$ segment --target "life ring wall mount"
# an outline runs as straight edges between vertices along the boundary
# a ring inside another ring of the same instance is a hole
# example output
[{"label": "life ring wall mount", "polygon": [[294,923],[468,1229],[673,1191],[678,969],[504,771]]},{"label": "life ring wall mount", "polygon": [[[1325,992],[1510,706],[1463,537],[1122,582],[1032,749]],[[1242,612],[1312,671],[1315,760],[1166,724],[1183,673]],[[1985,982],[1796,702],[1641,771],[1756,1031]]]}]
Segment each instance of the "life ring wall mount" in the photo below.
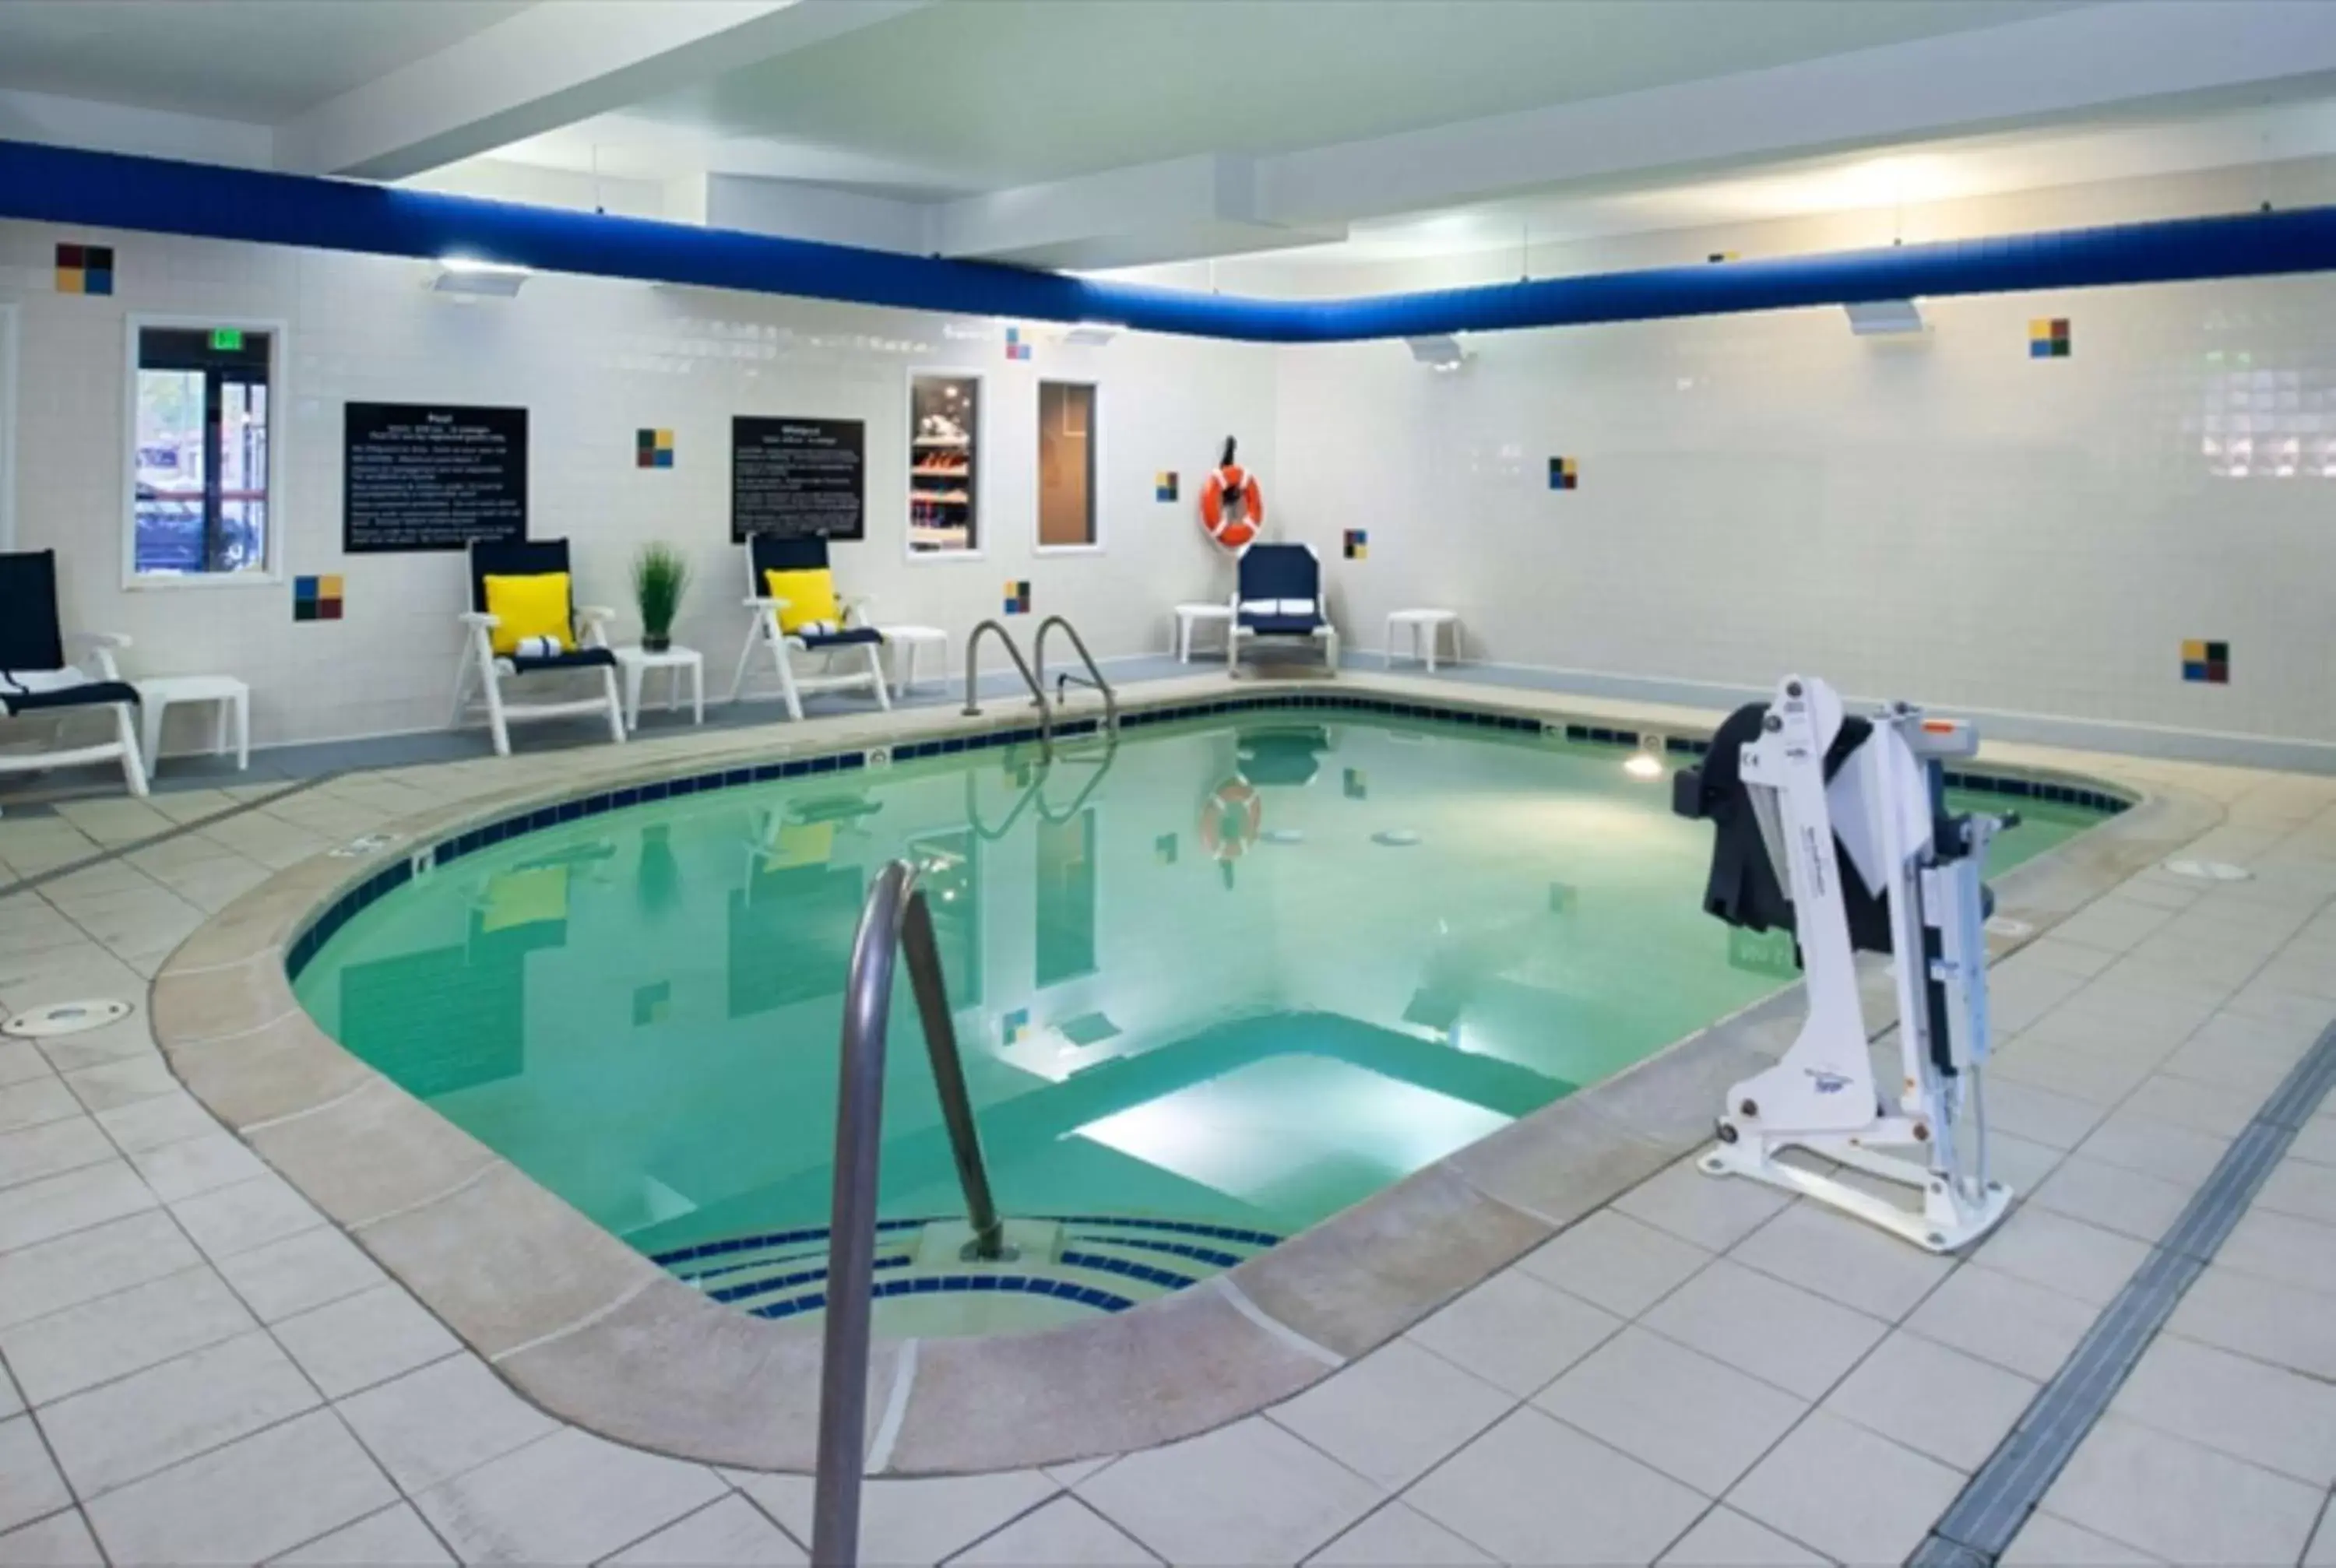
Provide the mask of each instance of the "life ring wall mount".
[{"label": "life ring wall mount", "polygon": [[1209,475],[1199,498],[1202,521],[1211,538],[1223,549],[1238,552],[1260,536],[1266,504],[1258,479],[1236,462],[1236,440],[1228,436],[1219,467]]}]

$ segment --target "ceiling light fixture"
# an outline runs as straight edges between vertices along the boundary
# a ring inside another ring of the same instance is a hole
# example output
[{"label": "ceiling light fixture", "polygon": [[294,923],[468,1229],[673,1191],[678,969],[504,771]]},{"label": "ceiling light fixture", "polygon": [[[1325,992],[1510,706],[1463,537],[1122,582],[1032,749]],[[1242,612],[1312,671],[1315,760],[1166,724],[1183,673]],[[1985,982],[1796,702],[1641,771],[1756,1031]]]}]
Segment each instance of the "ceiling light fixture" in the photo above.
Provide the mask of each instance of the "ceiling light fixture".
[{"label": "ceiling light fixture", "polygon": [[1067,346],[1085,347],[1099,347],[1107,344],[1123,330],[1119,325],[1100,321],[1081,321],[1066,330],[1061,340]]}]

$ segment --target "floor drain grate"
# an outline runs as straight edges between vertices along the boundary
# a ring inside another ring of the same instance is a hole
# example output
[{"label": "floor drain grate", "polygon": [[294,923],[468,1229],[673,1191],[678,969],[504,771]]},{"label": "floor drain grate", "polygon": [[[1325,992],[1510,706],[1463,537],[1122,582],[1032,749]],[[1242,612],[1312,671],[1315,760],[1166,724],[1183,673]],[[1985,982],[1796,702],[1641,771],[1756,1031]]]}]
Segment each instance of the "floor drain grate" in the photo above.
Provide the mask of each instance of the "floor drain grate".
[{"label": "floor drain grate", "polygon": [[44,1038],[72,1035],[104,1027],[131,1015],[131,1005],[115,999],[67,1002],[31,1010],[0,1022],[0,1035],[21,1038]]}]

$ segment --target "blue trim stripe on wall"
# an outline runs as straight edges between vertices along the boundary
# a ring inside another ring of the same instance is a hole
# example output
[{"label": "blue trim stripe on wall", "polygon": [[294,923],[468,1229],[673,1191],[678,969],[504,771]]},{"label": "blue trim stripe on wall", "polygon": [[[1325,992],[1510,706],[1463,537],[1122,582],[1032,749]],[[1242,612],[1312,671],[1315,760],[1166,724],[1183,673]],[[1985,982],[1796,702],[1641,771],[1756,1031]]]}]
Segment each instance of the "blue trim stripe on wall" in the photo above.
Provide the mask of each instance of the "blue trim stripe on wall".
[{"label": "blue trim stripe on wall", "polygon": [[2290,274],[2336,268],[2336,208],[2302,209],[1544,280],[1333,301],[1265,300],[1163,289],[978,262],[928,258],[706,228],[534,207],[370,184],[0,141],[0,218],[424,258],[460,256],[553,271],[1031,320],[1103,322],[1147,331],[1252,342],[1317,343],[1677,317],[1897,299]]}]

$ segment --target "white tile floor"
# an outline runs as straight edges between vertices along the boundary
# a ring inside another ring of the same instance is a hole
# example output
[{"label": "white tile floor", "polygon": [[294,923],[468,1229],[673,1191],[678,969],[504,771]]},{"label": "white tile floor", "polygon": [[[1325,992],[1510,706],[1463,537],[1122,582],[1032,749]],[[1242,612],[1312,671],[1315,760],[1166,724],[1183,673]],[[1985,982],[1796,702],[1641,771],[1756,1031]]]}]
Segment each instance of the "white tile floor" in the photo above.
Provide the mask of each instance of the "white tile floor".
[{"label": "white tile floor", "polygon": [[[2336,1007],[2336,782],[2158,764],[2156,773],[2225,801],[2231,818],[2195,852],[2249,863],[2254,881],[2207,889],[2146,872],[2000,968],[2004,1055],[1990,1096],[2000,1163],[2033,1196],[2001,1232],[1960,1263],[1930,1259],[1781,1194],[1671,1167],[1423,1323],[1280,1407],[1187,1442],[1106,1462],[978,1477],[871,1482],[863,1538],[870,1563],[1883,1563],[1901,1560],[1983,1460]],[[534,1410],[176,1086],[145,1031],[143,1011],[102,1033],[0,1052],[0,1564],[73,1562],[802,1563],[811,1524],[807,1480],[717,1471],[609,1443]],[[2336,1109],[2322,1107],[2006,1557],[2007,1563],[2336,1562]],[[84,994],[131,997],[194,923],[268,874],[384,819],[532,775],[527,757],[347,776],[268,805],[266,786],[82,803],[0,821],[0,885],[254,799],[244,813],[0,901],[0,1011]]]}]

